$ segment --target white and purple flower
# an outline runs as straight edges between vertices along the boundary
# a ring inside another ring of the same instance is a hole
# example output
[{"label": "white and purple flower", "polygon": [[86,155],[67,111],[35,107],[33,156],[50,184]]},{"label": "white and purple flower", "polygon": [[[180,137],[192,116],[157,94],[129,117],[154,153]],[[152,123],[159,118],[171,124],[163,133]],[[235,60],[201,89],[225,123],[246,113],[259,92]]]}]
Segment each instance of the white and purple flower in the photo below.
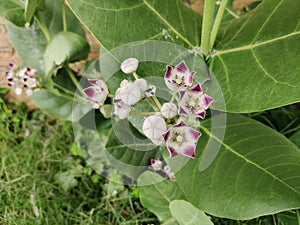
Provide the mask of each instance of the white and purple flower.
[{"label": "white and purple flower", "polygon": [[8,86],[13,88],[15,89],[15,93],[18,95],[22,94],[24,90],[28,94],[26,95],[31,95],[33,91],[32,91],[37,85],[36,75],[37,71],[34,68],[26,67],[20,70],[16,63],[10,63],[8,67],[8,69],[6,73],[6,77]]},{"label": "white and purple flower", "polygon": [[196,144],[201,134],[200,132],[192,128],[187,126],[184,121],[180,121],[180,122],[175,125],[174,125],[168,129],[164,134],[163,132],[163,137],[171,157],[174,157],[179,155],[183,155],[194,159],[195,155]]},{"label": "white and purple flower", "polygon": [[190,115],[195,116],[204,119],[206,114],[206,111],[211,104],[214,100],[213,98],[203,93],[203,91],[200,84],[199,83],[194,86],[193,87],[186,90],[179,91],[180,96],[179,103],[179,114],[181,115],[192,116]]},{"label": "white and purple flower", "polygon": [[86,87],[88,88],[83,89],[83,91],[89,100],[93,103],[93,107],[95,108],[99,108],[102,104],[103,105],[106,99],[109,92],[108,91],[107,85],[105,84],[103,80],[93,79],[88,79],[88,82],[93,86]]},{"label": "white and purple flower", "polygon": [[168,102],[169,103],[164,103],[161,109],[161,112],[162,116],[168,119],[174,118],[174,117],[178,115],[178,111],[177,107],[174,103]]},{"label": "white and purple flower", "polygon": [[160,159],[151,159],[151,166],[150,164],[149,169],[155,172],[160,171],[162,168],[163,163],[162,162]]},{"label": "white and purple flower", "polygon": [[193,79],[193,78],[196,73],[195,71],[190,71],[185,62],[186,61],[181,61],[180,63],[175,66],[175,68],[172,67],[168,65],[167,64],[166,71],[164,78],[166,84],[169,89],[173,91],[182,90],[183,90],[192,85]]},{"label": "white and purple flower", "polygon": [[129,58],[125,60],[121,63],[121,68],[122,72],[126,73],[124,74],[129,74],[135,72],[137,70],[139,62],[136,58]]}]

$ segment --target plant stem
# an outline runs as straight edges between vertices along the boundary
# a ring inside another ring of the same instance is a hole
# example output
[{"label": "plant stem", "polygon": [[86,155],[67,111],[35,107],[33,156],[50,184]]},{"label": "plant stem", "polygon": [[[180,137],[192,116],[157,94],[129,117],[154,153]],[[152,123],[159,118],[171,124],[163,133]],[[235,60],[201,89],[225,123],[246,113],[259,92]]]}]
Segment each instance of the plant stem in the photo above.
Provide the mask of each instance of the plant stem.
[{"label": "plant stem", "polygon": [[162,107],[156,96],[152,96],[152,98],[154,102],[159,110],[160,111]]},{"label": "plant stem", "polygon": [[135,115],[153,115],[157,112],[143,112],[135,111],[131,111],[130,114]]},{"label": "plant stem", "polygon": [[41,18],[38,12],[36,14],[36,18],[39,24],[41,29],[45,36],[48,42],[52,41],[51,40],[51,36],[47,27],[44,22]]},{"label": "plant stem", "polygon": [[64,0],[62,0],[62,12],[63,26],[63,31],[66,32],[67,30],[67,26],[66,11],[66,6]]},{"label": "plant stem", "polygon": [[204,54],[205,55],[207,56],[210,50],[210,41],[211,31],[213,23],[214,17],[214,12],[215,0],[205,0],[204,7],[203,19],[202,24],[201,44],[201,49]]},{"label": "plant stem", "polygon": [[84,96],[84,93],[80,85],[73,72],[67,65],[65,68],[69,76],[76,87],[83,96]]},{"label": "plant stem", "polygon": [[139,78],[136,72],[135,71],[131,73],[133,74],[133,75],[136,80],[139,79]]},{"label": "plant stem", "polygon": [[212,49],[214,45],[219,28],[225,11],[227,6],[228,0],[222,0],[218,10],[218,12],[213,25],[210,40],[210,49]]},{"label": "plant stem", "polygon": [[65,88],[58,84],[54,83],[54,86],[68,94],[70,94],[70,96],[67,96],[63,94],[60,92],[58,93],[62,96],[66,98],[72,99],[77,98],[78,100],[79,102],[79,100],[84,102],[88,102],[89,100],[86,99],[81,97],[82,96],[79,96],[75,94],[71,91]]}]

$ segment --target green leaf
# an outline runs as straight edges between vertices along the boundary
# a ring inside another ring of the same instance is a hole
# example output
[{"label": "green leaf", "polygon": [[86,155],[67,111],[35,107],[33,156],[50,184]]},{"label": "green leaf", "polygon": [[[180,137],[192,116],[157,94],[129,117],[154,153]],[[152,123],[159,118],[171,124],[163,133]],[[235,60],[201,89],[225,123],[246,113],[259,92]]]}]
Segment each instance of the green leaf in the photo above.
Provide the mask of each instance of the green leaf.
[{"label": "green leaf", "polygon": [[26,0],[25,3],[25,21],[29,23],[31,23],[32,20],[42,1],[43,0]]},{"label": "green leaf", "polygon": [[[177,182],[190,202],[200,209],[210,214],[220,217],[226,217],[234,219],[249,219],[263,215],[272,214],[286,210],[300,208],[300,153],[299,149],[281,134],[266,126],[254,120],[241,116],[229,114],[227,118],[226,134],[223,141],[210,132],[210,120],[206,120],[202,123],[201,130],[203,134],[199,141],[197,148],[197,155],[196,159],[191,159],[176,175]],[[200,152],[205,149],[209,138],[212,143],[221,144],[220,152],[217,157],[209,167],[203,171],[199,171],[199,162],[201,161]],[[213,127],[215,133],[217,133],[225,127]]]},{"label": "green leaf", "polygon": [[90,48],[88,44],[85,39],[78,35],[74,33],[68,32],[60,32],[53,37],[51,41],[47,46],[44,57],[46,66],[46,72],[48,72],[55,67],[61,65],[66,62],[72,62],[81,60],[87,58]]},{"label": "green leaf", "polygon": [[6,19],[10,21],[16,25],[21,27],[25,25],[24,14],[24,4],[22,4],[22,2],[18,0],[6,0],[0,2],[0,17],[4,17]]},{"label": "green leaf", "polygon": [[46,90],[39,90],[41,91],[34,92],[31,98],[36,105],[43,110],[51,114],[62,118],[71,121],[77,121],[89,111],[91,110],[91,104],[88,102],[80,102],[75,100],[71,98],[64,98],[66,97],[56,95]]},{"label": "green leaf", "polygon": [[111,163],[124,174],[130,177],[135,178],[148,168],[150,164],[150,160],[157,157],[158,151],[158,147],[149,140],[142,135],[126,120],[119,120],[114,123],[110,133],[106,144],[107,156]]},{"label": "green leaf", "polygon": [[186,201],[182,200],[173,200],[172,202],[171,200],[169,207],[172,215],[178,222],[181,225],[191,224],[196,225],[213,225],[213,224],[210,219],[206,216],[206,214],[193,206],[193,205]]},{"label": "green leaf", "polygon": [[80,1],[74,0],[68,0],[70,6],[75,14],[79,17],[81,22],[90,30],[101,43],[102,47],[109,49],[131,42],[149,40],[165,40],[182,44],[189,47],[192,47],[200,44],[201,16],[184,6],[180,0],[162,0],[158,1],[148,0],[130,0],[126,1],[112,0],[106,0],[102,1],[94,0],[84,0]]},{"label": "green leaf", "polygon": [[151,211],[158,217],[160,221],[166,221],[172,217],[169,209],[169,205],[172,200],[181,199],[185,199],[184,195],[179,187],[176,182],[171,182],[165,179],[159,175],[153,172],[148,171],[140,175],[138,179],[139,193],[140,200],[144,207]]},{"label": "green leaf", "polygon": [[[10,39],[14,47],[23,61],[26,66],[32,67],[38,69],[38,77],[44,77],[45,71],[44,53],[47,45],[47,41],[37,22],[35,20],[32,25],[28,28],[24,28],[18,27],[11,23],[8,23],[8,30]],[[48,28],[51,35],[53,36],[57,33],[63,30],[61,11],[61,0],[46,0],[45,11],[40,13],[43,20],[46,24]],[[67,9],[67,16],[68,30],[76,33],[83,37],[84,37],[84,32],[79,22],[71,12]],[[8,2],[7,0],[2,2]],[[24,15],[24,9],[22,13]]]},{"label": "green leaf", "polygon": [[[299,93],[300,81],[299,76],[300,72],[299,61],[300,50],[299,46],[300,38],[300,16],[299,11],[300,5],[300,1],[284,0],[264,0],[260,5],[245,16],[239,19],[230,21],[222,25],[223,30],[218,37],[215,54],[212,60],[212,69],[216,77],[222,88],[228,112],[250,112],[261,111],[299,102],[300,98],[300,91]],[[216,103],[215,109],[220,109]]]},{"label": "green leaf", "polygon": [[297,146],[300,148],[300,130],[299,130],[289,138],[290,140],[291,141]]}]

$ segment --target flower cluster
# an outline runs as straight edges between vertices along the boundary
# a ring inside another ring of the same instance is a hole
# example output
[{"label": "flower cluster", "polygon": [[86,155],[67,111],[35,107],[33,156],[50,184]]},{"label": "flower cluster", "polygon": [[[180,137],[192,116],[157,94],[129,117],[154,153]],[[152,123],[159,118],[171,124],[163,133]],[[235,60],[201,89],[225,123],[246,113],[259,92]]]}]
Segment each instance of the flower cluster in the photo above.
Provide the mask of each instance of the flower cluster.
[{"label": "flower cluster", "polygon": [[[154,143],[158,145],[165,143],[171,157],[181,155],[194,158],[195,156],[196,145],[201,134],[200,132],[187,125],[191,117],[205,119],[206,111],[213,101],[213,98],[203,93],[203,91],[200,83],[198,83],[193,86],[193,79],[196,73],[195,71],[190,71],[185,62],[182,61],[174,67],[167,65],[164,78],[166,86],[173,92],[173,96],[170,102],[164,103],[160,110],[160,114],[158,115],[150,116],[145,119],[143,127],[144,134]],[[177,120],[174,125],[170,124],[168,129],[165,121],[170,119]],[[177,94],[179,95],[178,104],[173,103],[173,100]]]},{"label": "flower cluster", "polygon": [[8,67],[8,69],[6,73],[6,77],[8,86],[14,89],[16,94],[20,95],[24,92],[28,95],[32,95],[33,91],[33,89],[37,87],[37,83],[36,76],[37,71],[34,68],[26,67],[22,69],[19,68],[16,63],[10,63]]},{"label": "flower cluster", "polygon": [[149,167],[150,170],[154,172],[162,173],[165,177],[171,181],[175,181],[175,175],[174,173],[168,165],[163,166],[163,162],[159,159],[151,159],[151,165]]}]

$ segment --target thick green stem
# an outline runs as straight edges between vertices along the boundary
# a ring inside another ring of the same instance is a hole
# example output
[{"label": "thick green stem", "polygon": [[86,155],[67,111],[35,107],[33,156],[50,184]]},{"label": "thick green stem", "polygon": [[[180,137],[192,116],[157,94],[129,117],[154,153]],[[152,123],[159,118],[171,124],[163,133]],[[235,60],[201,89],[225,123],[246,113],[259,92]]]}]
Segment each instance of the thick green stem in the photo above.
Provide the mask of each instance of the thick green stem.
[{"label": "thick green stem", "polygon": [[85,96],[83,91],[80,85],[73,72],[67,65],[65,68],[69,76],[74,84],[82,95]]},{"label": "thick green stem", "polygon": [[213,25],[210,40],[210,49],[212,49],[214,45],[219,28],[225,11],[227,6],[228,0],[222,0],[220,5],[218,11],[216,18]]},{"label": "thick green stem", "polygon": [[215,0],[205,0],[204,7],[203,18],[202,25],[201,44],[201,49],[204,54],[205,55],[207,56],[209,54],[210,50],[210,43],[211,31],[213,23],[214,17],[214,12]]},{"label": "thick green stem", "polygon": [[41,18],[38,12],[36,14],[36,18],[39,24],[41,29],[45,36],[48,42],[52,41],[51,40],[51,36],[47,27],[44,22]]},{"label": "thick green stem", "polygon": [[67,30],[67,26],[66,11],[66,6],[64,0],[62,0],[62,13],[63,25],[63,29],[65,33]]},{"label": "thick green stem", "polygon": [[133,115],[144,115],[145,116],[149,115],[153,115],[157,112],[143,112],[135,111],[131,111],[130,114]]}]

